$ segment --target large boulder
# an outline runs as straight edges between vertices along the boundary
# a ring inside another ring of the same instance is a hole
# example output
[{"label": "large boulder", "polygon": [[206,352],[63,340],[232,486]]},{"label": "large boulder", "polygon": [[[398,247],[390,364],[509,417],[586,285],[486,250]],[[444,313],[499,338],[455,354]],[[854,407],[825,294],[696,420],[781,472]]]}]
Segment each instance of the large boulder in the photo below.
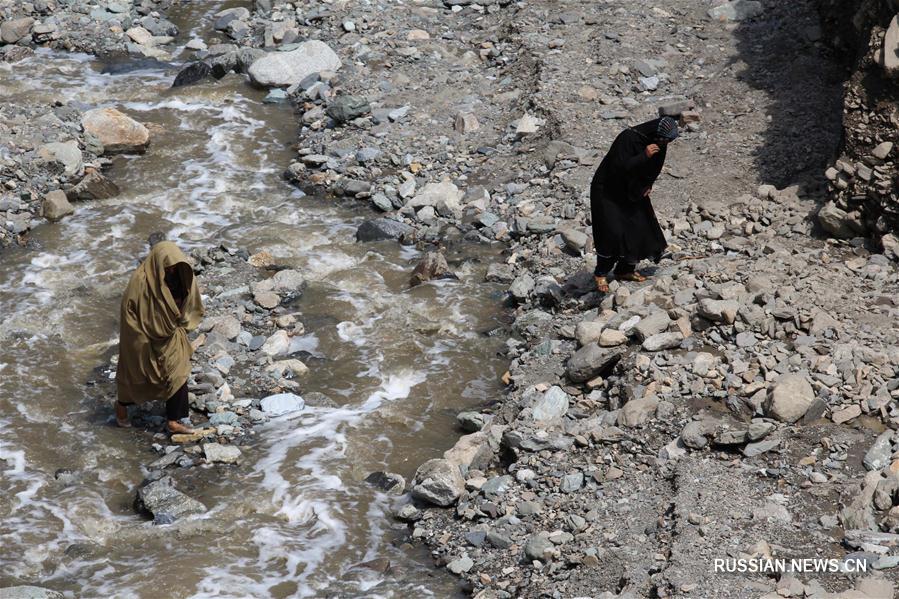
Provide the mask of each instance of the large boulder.
[{"label": "large boulder", "polygon": [[410,285],[415,286],[431,280],[440,279],[454,279],[458,278],[450,269],[443,254],[439,252],[427,252],[420,262],[415,268],[410,278]]},{"label": "large boulder", "polygon": [[201,61],[197,61],[189,64],[180,70],[173,82],[171,87],[175,88],[194,84],[212,76],[212,68],[208,63]]},{"label": "large boulder", "polygon": [[444,507],[452,505],[458,498],[464,490],[464,481],[457,466],[444,459],[431,459],[420,466],[416,471],[411,494],[415,498],[436,505]]},{"label": "large boulder", "polygon": [[623,352],[619,349],[601,348],[597,343],[591,343],[578,350],[569,360],[567,367],[567,373],[570,380],[576,383],[585,382],[608,372],[620,358]]},{"label": "large boulder", "polygon": [[767,402],[767,415],[783,422],[793,423],[803,417],[815,400],[815,393],[805,376],[798,374],[786,374],[777,379],[769,391]]},{"label": "large boulder", "polygon": [[384,240],[401,240],[410,236],[414,230],[411,226],[401,222],[385,218],[380,218],[365,221],[358,228],[356,234],[356,240],[359,242],[364,242]]},{"label": "large boulder", "polygon": [[103,145],[105,154],[124,153],[143,153],[150,143],[149,131],[144,125],[113,108],[103,108],[88,111],[82,117],[82,125],[85,131],[97,137]]},{"label": "large boulder", "polygon": [[323,42],[316,40],[311,40],[301,44],[297,49],[286,52],[274,52],[268,53],[251,64],[248,70],[249,77],[253,83],[266,87],[283,87],[293,85],[298,83],[310,75],[324,71],[337,71],[342,65],[341,61],[335,52]]}]

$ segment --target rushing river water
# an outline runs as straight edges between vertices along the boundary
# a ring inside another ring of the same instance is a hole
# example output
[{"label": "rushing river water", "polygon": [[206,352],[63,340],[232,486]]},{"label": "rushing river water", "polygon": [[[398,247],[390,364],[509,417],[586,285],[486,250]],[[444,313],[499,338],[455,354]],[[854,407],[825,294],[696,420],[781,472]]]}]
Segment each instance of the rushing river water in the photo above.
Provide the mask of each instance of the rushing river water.
[{"label": "rushing river water", "polygon": [[[160,65],[103,74],[103,65],[88,56],[44,52],[0,72],[0,101],[30,103],[71,102],[81,108],[115,106],[151,127],[152,146],[144,156],[117,157],[109,176],[123,188],[115,199],[76,204],[76,214],[33,231],[34,248],[7,250],[0,264],[0,585],[35,583],[79,597],[451,596],[456,590],[455,580],[431,567],[426,552],[400,547],[403,529],[389,517],[392,499],[361,481],[372,470],[390,470],[410,477],[417,465],[453,445],[455,413],[496,398],[503,362],[496,354],[498,342],[479,333],[496,325],[501,315],[496,288],[481,283],[489,255],[470,253],[459,263],[460,280],[407,288],[415,251],[390,244],[357,245],[352,236],[365,210],[301,194],[279,176],[292,157],[297,125],[289,107],[262,104],[263,92],[249,88],[239,76],[188,88],[168,90],[177,68]],[[145,463],[152,461],[145,432],[110,426],[111,405],[99,405],[84,383],[116,345],[120,295],[150,232],[162,230],[186,250],[224,242],[253,252],[265,249],[304,273],[311,283],[297,306],[310,334],[305,342],[323,357],[303,380],[304,390],[322,392],[338,401],[338,408],[310,408],[299,418],[262,426],[241,467],[199,470],[185,490],[211,507],[209,515],[175,526],[152,526],[130,506]],[[208,31],[210,18],[224,3],[193,3],[174,18],[183,31],[181,42]],[[78,481],[65,486],[53,476],[60,468],[73,471]],[[380,559],[372,568],[358,565]],[[382,572],[385,557],[392,571]]]}]

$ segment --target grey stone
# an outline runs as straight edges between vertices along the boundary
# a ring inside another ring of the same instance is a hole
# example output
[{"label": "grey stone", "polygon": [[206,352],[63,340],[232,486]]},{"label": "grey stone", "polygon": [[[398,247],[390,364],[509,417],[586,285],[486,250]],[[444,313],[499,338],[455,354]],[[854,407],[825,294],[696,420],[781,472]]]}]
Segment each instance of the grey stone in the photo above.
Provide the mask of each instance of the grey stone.
[{"label": "grey stone", "polygon": [[850,219],[847,213],[839,208],[832,202],[827,202],[819,211],[817,216],[819,222],[824,230],[835,237],[843,239],[855,238],[856,234],[850,223]]},{"label": "grey stone", "polygon": [[553,544],[543,533],[532,535],[527,542],[524,549],[525,555],[529,560],[547,562],[552,560],[552,554]]},{"label": "grey stone", "polygon": [[874,471],[880,470],[890,464],[892,453],[892,439],[895,431],[887,430],[879,435],[872,446],[868,450],[863,459],[863,463],[866,469]]},{"label": "grey stone", "polygon": [[377,471],[370,474],[364,479],[367,483],[384,492],[391,495],[400,495],[404,492],[406,484],[404,477],[395,473]]},{"label": "grey stone", "polygon": [[339,124],[345,123],[371,112],[371,107],[365,98],[349,95],[344,95],[337,98],[329,104],[326,110],[326,114]]},{"label": "grey stone", "polygon": [[399,240],[411,235],[414,230],[411,226],[401,222],[385,218],[378,218],[363,222],[356,231],[356,240],[360,242],[366,242],[384,240]]},{"label": "grey stone", "polygon": [[815,394],[806,377],[800,374],[786,374],[779,377],[772,386],[769,392],[766,408],[767,415],[783,422],[793,423],[800,419],[806,412],[815,400]]},{"label": "grey stone", "polygon": [[187,516],[204,513],[208,510],[205,505],[177,490],[173,485],[171,477],[165,476],[143,486],[138,489],[135,505],[138,510],[148,512],[152,514],[156,523],[170,523]]},{"label": "grey stone", "polygon": [[534,405],[532,411],[532,416],[535,421],[542,422],[550,422],[559,420],[566,414],[569,408],[570,396],[558,386],[552,386]]},{"label": "grey stone", "polygon": [[682,333],[676,332],[666,332],[654,335],[648,338],[643,342],[642,346],[644,350],[652,352],[675,348],[679,347],[684,338]]},{"label": "grey stone", "polygon": [[412,497],[440,506],[445,507],[453,504],[464,490],[464,482],[458,468],[445,459],[432,459],[419,466],[415,474],[412,490]]},{"label": "grey stone", "polygon": [[490,479],[481,486],[480,491],[485,495],[502,495],[508,490],[513,481],[512,475],[501,475]]},{"label": "grey stone", "polygon": [[591,343],[578,350],[569,360],[567,366],[567,374],[570,380],[576,383],[585,382],[608,372],[617,362],[624,353],[619,349],[601,348],[597,343]]},{"label": "grey stone", "polygon": [[517,276],[510,286],[509,291],[513,299],[520,303],[525,302],[528,298],[530,294],[534,289],[536,284],[534,280],[527,271]]},{"label": "grey stone", "polygon": [[484,414],[467,410],[466,412],[462,412],[457,415],[457,421],[462,429],[468,433],[472,433],[481,431],[487,423],[488,419]]},{"label": "grey stone", "polygon": [[564,493],[571,493],[577,491],[582,487],[584,480],[584,476],[582,472],[577,472],[563,476],[560,487],[560,490]]},{"label": "grey stone", "polygon": [[487,282],[510,283],[514,280],[514,273],[512,265],[504,263],[491,263],[488,268],[485,278]]},{"label": "grey stone", "polygon": [[753,18],[760,15],[764,10],[762,3],[756,0],[733,0],[712,8],[708,12],[709,17],[715,20],[740,21]]},{"label": "grey stone", "polygon": [[899,13],[891,20],[884,37],[880,55],[880,63],[888,76],[893,77],[899,76]]},{"label": "grey stone", "polygon": [[22,585],[0,588],[0,599],[63,599],[64,595],[59,592],[35,586]]},{"label": "grey stone", "polygon": [[694,449],[702,449],[708,444],[708,440],[704,426],[700,421],[690,421],[684,428],[681,433],[680,437],[685,446]]},{"label": "grey stone", "polygon": [[212,463],[237,464],[242,459],[242,454],[239,448],[233,445],[224,445],[217,443],[203,443],[202,446],[207,462]]},{"label": "grey stone", "polygon": [[4,43],[13,44],[29,35],[34,19],[30,17],[22,17],[22,18],[7,20],[0,24],[0,38]]},{"label": "grey stone", "polygon": [[505,549],[512,545],[512,539],[508,536],[496,531],[491,531],[487,533],[486,539],[489,544],[498,549]]},{"label": "grey stone", "polygon": [[620,411],[618,415],[618,425],[628,427],[635,427],[644,424],[657,410],[659,403],[658,399],[654,396],[648,396],[646,397],[632,400],[627,402]]},{"label": "grey stone", "polygon": [[258,85],[268,87],[284,87],[299,83],[311,74],[326,71],[337,71],[342,65],[341,60],[334,51],[323,42],[316,40],[312,40],[302,43],[294,50],[286,52],[271,52],[253,62],[248,69],[248,73],[252,82]]},{"label": "grey stone", "polygon": [[49,220],[54,221],[58,220],[74,212],[74,208],[69,202],[65,192],[58,190],[47,192],[43,200],[41,209],[43,216]]},{"label": "grey stone", "polygon": [[667,312],[659,310],[652,313],[648,316],[640,320],[632,330],[640,342],[644,341],[648,338],[667,330],[671,320]]},{"label": "grey stone", "polygon": [[65,175],[70,177],[78,173],[81,169],[83,165],[83,160],[81,151],[76,141],[72,140],[65,142],[56,142],[45,144],[39,148],[38,154],[43,161],[48,162],[57,162],[63,165]]},{"label": "grey stone", "polygon": [[305,407],[305,403],[302,397],[289,392],[271,395],[261,400],[260,405],[263,412],[269,416],[277,416],[301,410]]},{"label": "grey stone", "polygon": [[447,565],[447,569],[453,573],[459,575],[469,571],[473,567],[474,563],[468,556],[464,556],[452,561]]}]

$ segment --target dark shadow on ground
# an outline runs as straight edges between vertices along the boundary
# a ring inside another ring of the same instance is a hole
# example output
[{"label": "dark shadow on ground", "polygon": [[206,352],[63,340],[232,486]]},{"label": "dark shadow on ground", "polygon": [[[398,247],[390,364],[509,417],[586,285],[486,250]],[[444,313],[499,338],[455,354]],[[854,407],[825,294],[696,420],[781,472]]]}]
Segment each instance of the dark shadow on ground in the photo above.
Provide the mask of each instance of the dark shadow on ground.
[{"label": "dark shadow on ground", "polygon": [[760,180],[781,188],[798,182],[817,200],[823,200],[826,187],[824,172],[830,161],[837,157],[842,136],[842,106],[843,84],[849,73],[845,66],[823,42],[816,0],[764,0],[764,12],[755,18],[740,22],[733,31],[744,69],[736,69],[738,78],[752,87],[766,92],[770,101],[765,108],[768,124],[763,134],[763,141],[752,155]]}]

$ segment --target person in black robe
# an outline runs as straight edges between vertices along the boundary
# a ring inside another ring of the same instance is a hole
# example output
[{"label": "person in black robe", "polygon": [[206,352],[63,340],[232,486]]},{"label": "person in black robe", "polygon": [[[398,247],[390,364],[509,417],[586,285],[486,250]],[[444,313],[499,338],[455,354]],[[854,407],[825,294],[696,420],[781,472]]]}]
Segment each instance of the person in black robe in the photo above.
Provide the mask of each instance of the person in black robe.
[{"label": "person in black robe", "polygon": [[615,277],[620,280],[642,281],[646,278],[635,270],[639,260],[650,259],[657,263],[668,245],[656,218],[650,199],[652,187],[664,164],[668,144],[678,137],[677,123],[672,117],[661,117],[624,130],[616,138],[594,175],[590,191],[592,227],[597,263],[594,273],[597,289],[604,293],[608,291],[607,273],[614,268]]}]

